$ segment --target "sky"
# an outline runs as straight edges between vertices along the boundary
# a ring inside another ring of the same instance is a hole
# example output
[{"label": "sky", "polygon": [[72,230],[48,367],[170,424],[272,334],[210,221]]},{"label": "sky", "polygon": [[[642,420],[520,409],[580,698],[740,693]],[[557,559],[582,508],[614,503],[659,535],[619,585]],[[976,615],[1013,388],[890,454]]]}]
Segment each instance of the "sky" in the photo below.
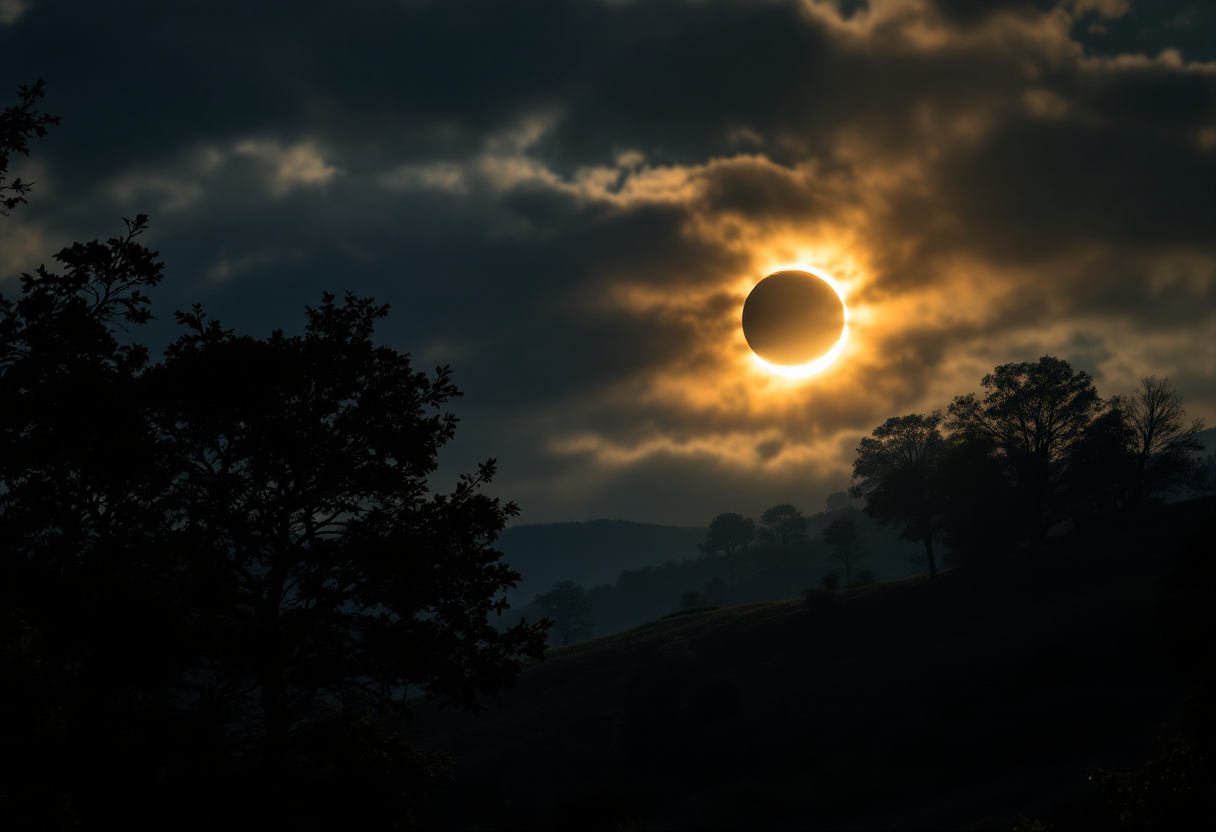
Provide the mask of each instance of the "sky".
[{"label": "sky", "polygon": [[[420,369],[450,364],[463,396],[451,407],[462,420],[434,484],[444,490],[486,456],[500,460],[491,493],[520,504],[520,523],[608,518],[696,526],[727,510],[753,516],[779,502],[818,512],[827,494],[847,487],[857,442],[890,416],[944,409],[997,365],[1053,354],[1092,375],[1102,396],[1132,392],[1142,375],[1168,376],[1187,397],[1188,415],[1216,419],[1216,3],[1185,0],[800,0],[581,0],[306,2],[0,0],[1,104],[15,103],[17,86],[46,79],[45,110],[63,118],[10,172],[37,183],[29,202],[0,223],[0,294],[70,241],[110,237],[137,211],[151,215],[146,241],[164,259],[166,280],[153,296],[159,320],[139,337],[154,348],[175,337],[171,312],[197,302],[226,325],[254,335],[302,329],[304,306],[346,289],[392,305],[377,339],[412,356]],[[803,380],[777,377],[753,361],[739,325],[743,301],[761,277],[788,265],[815,267],[835,277],[850,309],[850,340],[829,369]]]}]

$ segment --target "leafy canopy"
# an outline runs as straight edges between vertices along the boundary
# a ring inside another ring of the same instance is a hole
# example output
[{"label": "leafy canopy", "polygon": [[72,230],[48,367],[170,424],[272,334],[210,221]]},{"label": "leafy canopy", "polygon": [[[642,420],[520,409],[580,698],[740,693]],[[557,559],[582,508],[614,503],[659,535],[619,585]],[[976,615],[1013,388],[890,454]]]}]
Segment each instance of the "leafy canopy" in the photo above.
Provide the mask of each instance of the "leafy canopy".
[{"label": "leafy canopy", "polygon": [[898,524],[904,539],[924,542],[930,577],[936,578],[936,563],[932,545],[934,537],[939,534],[944,515],[944,506],[941,498],[938,465],[947,444],[939,429],[944,417],[936,411],[928,415],[916,414],[889,418],[860,443],[853,469],[854,484],[850,489],[850,496],[866,498],[865,512],[882,524]]}]

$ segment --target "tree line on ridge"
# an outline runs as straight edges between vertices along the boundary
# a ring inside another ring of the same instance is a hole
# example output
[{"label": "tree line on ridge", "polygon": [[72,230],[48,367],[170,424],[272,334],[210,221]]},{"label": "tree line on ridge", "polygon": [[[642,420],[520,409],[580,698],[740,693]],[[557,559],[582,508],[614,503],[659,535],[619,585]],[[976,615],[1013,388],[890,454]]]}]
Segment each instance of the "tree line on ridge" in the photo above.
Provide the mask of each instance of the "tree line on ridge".
[{"label": "tree line on ridge", "polygon": [[1183,395],[1166,379],[1144,376],[1134,393],[1101,398],[1090,376],[1052,355],[1035,361],[1000,365],[981,380],[982,394],[957,395],[946,411],[890,417],[859,442],[848,497],[865,502],[862,513],[849,508],[844,492],[831,495],[822,523],[814,524],[791,504],[776,505],[754,520],[737,513],[720,513],[710,522],[699,558],[622,572],[615,583],[586,589],[566,580],[535,596],[530,608],[557,621],[559,644],[633,625],[675,610],[793,597],[799,588],[853,586],[874,582],[878,575],[864,564],[874,523],[898,533],[900,539],[923,547],[911,562],[934,580],[942,564],[978,563],[1020,551],[1035,559],[1051,530],[1136,516],[1182,489],[1210,490],[1211,462],[1196,459],[1203,419],[1186,420]]}]

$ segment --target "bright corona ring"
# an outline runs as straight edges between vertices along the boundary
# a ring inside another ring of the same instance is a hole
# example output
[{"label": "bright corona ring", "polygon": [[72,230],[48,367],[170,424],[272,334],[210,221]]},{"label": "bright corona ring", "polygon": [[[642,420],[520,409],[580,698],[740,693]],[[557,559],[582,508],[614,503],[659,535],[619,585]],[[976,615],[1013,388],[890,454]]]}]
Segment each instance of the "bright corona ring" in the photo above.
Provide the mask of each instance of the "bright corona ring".
[{"label": "bright corona ring", "polygon": [[842,352],[848,337],[848,311],[841,288],[830,275],[812,267],[796,266],[777,271],[762,279],[750,292],[743,307],[742,324],[744,335],[756,361],[769,371],[790,378],[804,378],[820,372],[829,366]]}]

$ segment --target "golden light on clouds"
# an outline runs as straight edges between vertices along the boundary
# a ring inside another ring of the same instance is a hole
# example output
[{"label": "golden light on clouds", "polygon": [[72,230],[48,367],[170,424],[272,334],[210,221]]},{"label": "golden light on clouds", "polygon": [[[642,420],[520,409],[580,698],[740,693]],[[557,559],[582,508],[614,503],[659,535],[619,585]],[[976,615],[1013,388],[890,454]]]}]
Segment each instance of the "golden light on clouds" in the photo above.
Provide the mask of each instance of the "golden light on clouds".
[{"label": "golden light on clouds", "polygon": [[[838,282],[826,272],[813,266],[795,263],[782,266],[765,280],[783,273],[802,273],[814,276],[829,286],[839,299],[843,320],[839,337],[827,352],[808,362],[793,364],[764,360],[752,344],[752,359],[769,372],[791,379],[802,379],[820,373],[834,362],[844,350],[849,334],[849,312],[844,293]],[[746,329],[746,311],[744,317]],[[749,299],[754,295],[749,292]]]},{"label": "golden light on clouds", "polygon": [[[277,39],[247,70],[249,92],[274,105],[230,107],[199,120],[193,100],[172,100],[146,148],[115,144],[115,166],[83,179],[49,144],[10,172],[38,183],[38,203],[0,222],[0,281],[12,281],[58,246],[146,210],[179,282],[181,297],[204,294],[267,326],[315,299],[315,287],[346,288],[393,304],[390,337],[428,364],[451,364],[469,391],[458,447],[502,457],[503,490],[526,507],[528,523],[603,516],[704,524],[713,510],[757,511],[787,500],[807,509],[848,482],[858,442],[889,416],[942,410],[998,365],[1054,355],[1093,375],[1103,396],[1129,393],[1144,374],[1171,378],[1200,418],[1216,413],[1216,201],[1216,124],[1211,117],[1216,55],[1201,19],[1186,24],[1173,5],[1104,0],[964,3],[933,0],[648,3],[570,0],[550,23],[560,35],[528,42],[536,61],[514,62],[504,31],[532,32],[536,18],[483,9],[502,23],[473,30],[444,4],[364,4],[342,20],[347,47],[368,32],[422,31],[483,74],[474,96],[460,73],[438,73],[435,83],[404,93],[397,79],[431,73],[435,51],[392,51],[397,69],[364,78],[342,49],[317,55]],[[752,348],[740,322],[748,296],[763,278],[785,269],[817,274],[845,304],[813,349],[782,358]],[[318,59],[347,83],[310,87]],[[566,45],[576,40],[606,59],[571,63]],[[72,53],[89,78],[113,56]],[[118,121],[135,125],[147,114],[137,107]],[[28,13],[16,25],[43,25]]]}]

